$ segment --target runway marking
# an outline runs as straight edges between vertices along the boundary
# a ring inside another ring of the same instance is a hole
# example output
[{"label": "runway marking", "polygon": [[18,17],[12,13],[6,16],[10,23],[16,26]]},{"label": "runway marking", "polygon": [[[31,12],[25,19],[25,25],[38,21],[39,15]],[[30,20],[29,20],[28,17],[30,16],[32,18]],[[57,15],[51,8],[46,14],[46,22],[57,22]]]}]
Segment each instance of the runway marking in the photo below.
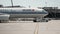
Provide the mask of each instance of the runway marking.
[{"label": "runway marking", "polygon": [[39,28],[39,23],[36,23],[35,30],[34,29],[34,34],[38,34]]}]

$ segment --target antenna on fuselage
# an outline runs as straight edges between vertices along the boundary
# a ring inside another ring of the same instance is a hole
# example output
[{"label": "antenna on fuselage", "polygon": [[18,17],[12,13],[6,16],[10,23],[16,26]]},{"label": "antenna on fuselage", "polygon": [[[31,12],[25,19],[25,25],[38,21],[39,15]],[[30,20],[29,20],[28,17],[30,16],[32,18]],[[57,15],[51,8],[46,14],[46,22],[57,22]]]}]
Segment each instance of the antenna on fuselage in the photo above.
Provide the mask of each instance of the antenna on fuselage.
[{"label": "antenna on fuselage", "polygon": [[13,0],[11,0],[11,4],[13,8]]}]

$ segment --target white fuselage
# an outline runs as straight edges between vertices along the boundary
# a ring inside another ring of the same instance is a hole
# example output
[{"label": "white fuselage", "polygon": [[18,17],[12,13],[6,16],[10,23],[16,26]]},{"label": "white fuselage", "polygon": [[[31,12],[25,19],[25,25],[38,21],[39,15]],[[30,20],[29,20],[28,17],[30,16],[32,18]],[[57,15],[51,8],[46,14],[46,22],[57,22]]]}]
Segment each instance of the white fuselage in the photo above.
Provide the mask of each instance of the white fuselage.
[{"label": "white fuselage", "polygon": [[42,9],[29,8],[0,8],[0,13],[5,14],[11,15],[9,16],[12,18],[30,18],[43,17],[45,16],[49,13]]}]

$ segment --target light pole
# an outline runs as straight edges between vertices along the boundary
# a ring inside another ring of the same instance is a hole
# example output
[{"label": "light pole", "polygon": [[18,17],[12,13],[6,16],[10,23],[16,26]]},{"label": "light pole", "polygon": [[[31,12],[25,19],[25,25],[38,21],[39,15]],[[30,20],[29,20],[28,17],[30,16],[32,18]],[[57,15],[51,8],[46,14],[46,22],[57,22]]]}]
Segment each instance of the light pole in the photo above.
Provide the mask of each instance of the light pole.
[{"label": "light pole", "polygon": [[11,0],[11,4],[13,8],[13,0]]}]

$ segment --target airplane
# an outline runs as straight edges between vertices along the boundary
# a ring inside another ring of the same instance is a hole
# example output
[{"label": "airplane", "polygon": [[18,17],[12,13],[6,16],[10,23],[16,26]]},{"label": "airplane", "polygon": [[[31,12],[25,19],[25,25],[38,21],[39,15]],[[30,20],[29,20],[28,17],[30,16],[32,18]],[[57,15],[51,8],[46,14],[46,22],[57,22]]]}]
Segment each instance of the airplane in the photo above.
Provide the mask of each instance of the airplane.
[{"label": "airplane", "polygon": [[[12,20],[13,18],[34,18],[33,21],[34,22],[41,22],[39,21],[43,20],[44,16],[48,15],[48,12],[43,9],[33,8],[21,8],[17,7],[19,8],[15,7],[11,8],[13,7],[9,8],[5,8],[7,7],[3,8],[0,8],[0,22],[9,21],[7,20]],[[14,20],[15,20],[16,19],[14,19]],[[46,21],[47,21],[47,20],[46,19]]]}]

